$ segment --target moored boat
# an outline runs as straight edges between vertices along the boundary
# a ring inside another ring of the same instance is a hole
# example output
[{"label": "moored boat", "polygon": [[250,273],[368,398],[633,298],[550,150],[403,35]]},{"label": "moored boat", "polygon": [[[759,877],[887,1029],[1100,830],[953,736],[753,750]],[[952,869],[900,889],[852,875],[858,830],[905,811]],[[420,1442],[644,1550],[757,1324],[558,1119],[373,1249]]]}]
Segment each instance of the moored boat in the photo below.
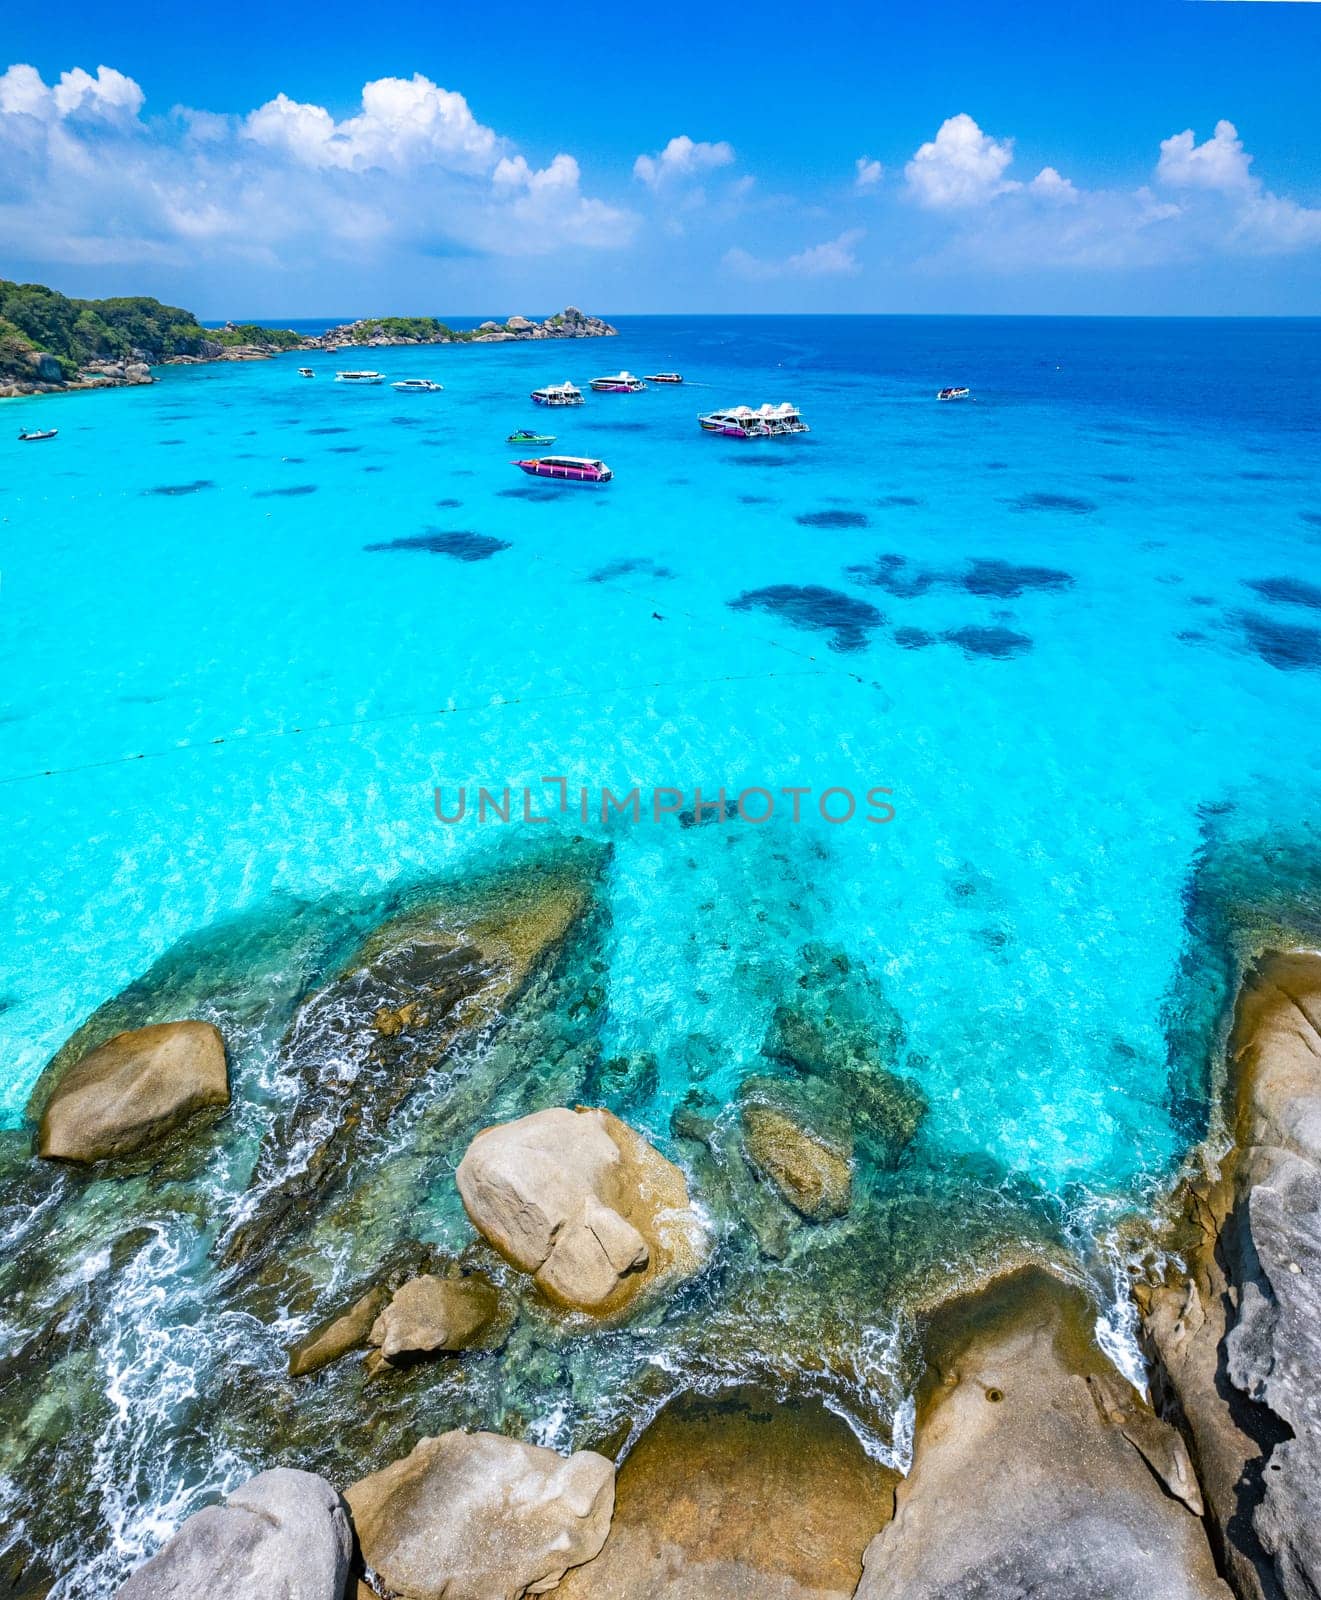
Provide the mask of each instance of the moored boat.
[{"label": "moored boat", "polygon": [[408,393],[426,393],[443,392],[443,385],[428,379],[408,379],[393,382],[391,386],[393,390]]},{"label": "moored boat", "polygon": [[315,375],[314,370],[308,367],[301,367],[298,369],[300,377],[307,378],[313,378]]},{"label": "moored boat", "polygon": [[550,407],[576,406],[584,404],[584,398],[580,390],[566,380],[563,384],[545,386],[533,391],[531,397],[535,403]]},{"label": "moored boat", "polygon": [[700,415],[698,420],[702,429],[729,437],[748,438],[761,438],[811,431],[802,419],[797,407],[786,402],[776,406],[768,404],[756,409],[744,405]]},{"label": "moored boat", "polygon": [[336,382],[364,385],[380,385],[384,380],[384,374],[378,371],[369,369],[337,371]]},{"label": "moored boat", "polygon": [[19,440],[23,442],[37,442],[52,439],[57,436],[58,429],[38,430],[26,429],[21,431],[18,436]]},{"label": "moored boat", "polygon": [[939,401],[949,401],[962,400],[970,398],[970,389],[966,386],[952,386],[941,389],[936,396]]},{"label": "moored boat", "polygon": [[565,456],[549,456],[522,460],[513,462],[527,474],[564,481],[607,483],[614,476],[611,470],[602,460]]},{"label": "moored boat", "polygon": [[681,374],[673,372],[662,372],[646,376],[646,381],[651,383],[675,385],[682,384],[684,380]]},{"label": "moored boat", "polygon": [[525,429],[519,429],[507,436],[506,443],[511,444],[521,444],[542,446],[554,444],[556,436],[540,433]]},{"label": "moored boat", "polygon": [[591,381],[590,387],[594,392],[611,393],[632,393],[644,391],[647,383],[625,370],[617,374],[604,376]]}]

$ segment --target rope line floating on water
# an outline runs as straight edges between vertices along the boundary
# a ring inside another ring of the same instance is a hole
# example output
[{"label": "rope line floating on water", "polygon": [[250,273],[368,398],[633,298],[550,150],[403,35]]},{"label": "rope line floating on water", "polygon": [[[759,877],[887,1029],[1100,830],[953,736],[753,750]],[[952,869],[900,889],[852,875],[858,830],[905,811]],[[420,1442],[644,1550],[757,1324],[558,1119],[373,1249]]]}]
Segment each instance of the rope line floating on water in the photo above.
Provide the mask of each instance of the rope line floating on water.
[{"label": "rope line floating on water", "polygon": [[[777,639],[753,633],[758,642],[812,664],[802,672],[726,673],[688,679],[660,679],[597,690],[578,688],[557,694],[504,697],[474,705],[417,708],[337,721],[251,731],[239,728],[223,736],[184,741],[162,748],[0,777],[0,787],[116,766],[219,746],[231,741],[267,739],[369,726],[394,720],[435,720],[452,714],[470,714],[522,704],[537,704],[573,698],[597,698],[649,688],[694,687],[723,682],[763,681],[779,677],[827,676],[836,673],[865,688],[869,680],[845,668],[822,665],[814,653],[792,647]],[[728,622],[678,608],[667,614],[728,634]],[[528,558],[579,578],[594,581],[586,570],[532,551]],[[656,598],[606,577],[595,581],[654,607],[660,603]],[[883,696],[888,710],[892,702],[881,685],[873,681],[869,685]],[[667,618],[653,608],[651,617],[662,622]]]},{"label": "rope line floating on water", "polygon": [[796,672],[775,671],[749,674],[718,674],[689,679],[661,679],[597,689],[577,688],[554,694],[516,696],[460,706],[415,708],[358,718],[258,730],[237,729],[224,736],[183,741],[175,745],[98,760],[0,777],[0,785],[8,785],[202,750],[232,742],[253,741],[369,726],[402,719],[435,720],[451,715],[477,713],[524,704],[537,704],[577,698],[599,698],[651,688],[694,687],[723,682],[761,681],[778,678],[824,676],[823,668]]}]

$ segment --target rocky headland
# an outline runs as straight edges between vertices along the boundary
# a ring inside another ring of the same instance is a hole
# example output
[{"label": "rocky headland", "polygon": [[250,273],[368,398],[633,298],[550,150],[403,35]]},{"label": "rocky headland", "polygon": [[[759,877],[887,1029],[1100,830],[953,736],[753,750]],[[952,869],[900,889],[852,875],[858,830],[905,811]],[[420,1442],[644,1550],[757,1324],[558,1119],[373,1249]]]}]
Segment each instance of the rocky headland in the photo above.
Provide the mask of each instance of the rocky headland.
[{"label": "rocky headland", "polygon": [[504,322],[488,321],[473,329],[455,329],[431,316],[365,318],[310,337],[286,328],[231,322],[218,329],[204,328],[190,312],[142,296],[99,301],[71,299],[41,285],[19,284],[0,279],[0,399],[151,384],[153,366],[268,359],[281,353],[322,352],[401,345],[428,345],[601,337],[617,333],[613,326],[572,306],[539,322],[516,314]]}]

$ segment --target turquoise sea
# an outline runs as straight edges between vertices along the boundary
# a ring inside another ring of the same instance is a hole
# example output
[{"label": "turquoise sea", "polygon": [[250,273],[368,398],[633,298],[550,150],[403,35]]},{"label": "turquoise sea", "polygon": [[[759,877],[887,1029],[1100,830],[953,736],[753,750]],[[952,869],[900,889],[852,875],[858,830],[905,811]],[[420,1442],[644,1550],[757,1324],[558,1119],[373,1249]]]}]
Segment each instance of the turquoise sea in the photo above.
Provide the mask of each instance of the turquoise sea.
[{"label": "turquoise sea", "polygon": [[[441,395],[334,384],[335,356],[163,369],[154,387],[0,405],[0,1114],[16,1130],[41,1067],[88,1015],[195,935],[233,945],[226,982],[250,986],[252,1024],[235,1048],[235,1095],[281,1103],[268,1063],[288,1013],[262,997],[298,988],[273,928],[299,908],[289,946],[422,880],[512,866],[585,835],[612,844],[593,947],[590,1029],[603,1056],[655,1058],[611,1103],[687,1166],[670,1117],[693,1091],[717,1114],[754,1066],[773,1008],[827,958],[903,1028],[897,1066],[929,1103],[906,1175],[880,1175],[848,1224],[799,1232],[786,1262],[742,1264],[733,1238],[696,1299],[629,1331],[573,1342],[523,1331],[500,1360],[432,1392],[420,1432],[476,1417],[567,1445],[619,1427],[638,1384],[730,1381],[757,1359],[821,1388],[876,1450],[904,1456],[904,1298],[942,1251],[913,1248],[904,1220],[940,1189],[939,1230],[975,1235],[1067,1249],[1109,1304],[1117,1223],[1161,1193],[1211,1118],[1210,1050],[1222,1015],[1226,951],[1208,946],[1207,894],[1316,898],[1302,876],[1321,806],[1321,322],[879,318],[623,318],[616,340],[368,351],[389,378],[435,377]],[[206,1252],[244,1191],[262,1118],[237,1119],[249,1145],[209,1173],[200,1214],[162,1222],[99,1300],[75,1365],[92,1403],[73,1421],[102,1544],[23,1530],[26,1487],[43,1461],[31,1415],[0,1438],[0,1495],[15,1543],[45,1548],[63,1595],[103,1593],[205,1495],[263,1462],[261,1432],[217,1421],[237,1369],[274,1374],[300,1310],[277,1326],[221,1303]],[[784,800],[767,824],[599,819],[601,788],[716,792],[810,787],[797,824]],[[61,1178],[34,1178],[15,1130],[0,1191],[12,1269],[62,1205]],[[46,1287],[0,1311],[11,1355],[72,1284],[108,1272],[105,1235],[87,1221]],[[418,1146],[402,1185],[416,1236],[458,1249],[467,1241],[444,1161]],[[604,457],[616,476],[603,488],[541,484],[516,471],[504,436],[518,426],[554,431],[560,452]],[[811,434],[763,442],[700,434],[700,409],[787,399],[800,405]],[[619,369],[683,371],[686,385],[539,412],[529,390]],[[437,822],[433,797],[532,786],[546,823]],[[824,1302],[845,1324],[831,1371],[813,1366]],[[783,1318],[742,1288],[755,1268],[786,1283]],[[850,822],[824,823],[815,798],[831,787],[858,795]],[[734,1306],[744,1321],[718,1352],[702,1332]],[[867,823],[864,794],[889,788],[894,820]],[[1123,1313],[1102,1310],[1102,1331],[1123,1358]],[[937,387],[968,382],[972,403],[937,405]],[[546,775],[564,776],[576,803],[562,816]],[[537,1105],[535,1073],[499,1111]],[[59,427],[51,444],[17,444],[27,425]]]}]

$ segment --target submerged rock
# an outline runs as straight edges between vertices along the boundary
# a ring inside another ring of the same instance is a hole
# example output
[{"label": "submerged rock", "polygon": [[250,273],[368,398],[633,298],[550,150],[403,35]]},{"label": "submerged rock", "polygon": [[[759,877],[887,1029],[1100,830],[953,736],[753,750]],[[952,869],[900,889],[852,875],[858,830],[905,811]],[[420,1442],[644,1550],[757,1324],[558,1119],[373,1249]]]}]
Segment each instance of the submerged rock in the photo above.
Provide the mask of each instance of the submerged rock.
[{"label": "submerged rock", "polygon": [[897,1474],[869,1458],[845,1422],[814,1398],[781,1401],[761,1390],[740,1387],[711,1397],[688,1395],[670,1403],[644,1433],[619,1469],[614,1517],[606,1546],[595,1560],[566,1575],[559,1592],[567,1600],[850,1600],[859,1579],[864,1546],[879,1522],[890,1516]]},{"label": "submerged rock", "polygon": [[351,1486],[345,1493],[365,1564],[397,1600],[512,1600],[553,1589],[569,1568],[591,1560],[600,1552],[609,1531],[614,1498],[615,1467],[604,1457],[586,1450],[569,1456],[493,1434],[456,1431],[421,1440],[408,1456]]},{"label": "submerged rock", "polygon": [[851,1147],[821,1136],[782,1106],[753,1101],[744,1106],[742,1114],[745,1148],[754,1166],[770,1180],[786,1201],[807,1219],[820,1222],[845,1215],[851,1203]]},{"label": "submerged rock", "polygon": [[1182,1251],[1189,1269],[1156,1288],[1138,1286],[1144,1342],[1154,1365],[1156,1395],[1185,1433],[1199,1473],[1222,1559],[1239,1595],[1259,1600],[1314,1600],[1321,1591],[1321,955],[1274,953],[1247,974],[1240,991],[1229,1049],[1234,1147],[1215,1173],[1189,1186],[1186,1198],[1191,1244]]},{"label": "submerged rock", "polygon": [[131,1153],[175,1129],[200,1110],[228,1104],[230,1098],[224,1041],[216,1027],[201,1021],[180,1021],[153,1025],[116,1035],[65,1070],[47,1100],[38,1128],[37,1153],[43,1157],[88,1163]]},{"label": "submerged rock", "polygon": [[201,1596],[280,1596],[282,1600],[341,1600],[348,1577],[353,1538],[342,1500],[328,1482],[312,1473],[281,1468],[260,1474],[233,1492],[221,1505],[209,1507],[189,1518],[162,1550],[121,1585],[115,1600],[197,1600]]},{"label": "submerged rock", "polygon": [[405,1281],[376,1318],[367,1338],[377,1349],[381,1363],[397,1366],[434,1354],[458,1352],[470,1346],[492,1323],[499,1307],[496,1287],[479,1275],[449,1280],[428,1274]]},{"label": "submerged rock", "polygon": [[473,1140],[458,1167],[457,1182],[463,1203],[474,1225],[511,1264],[530,1274],[549,1299],[562,1306],[601,1315],[622,1311],[644,1288],[694,1272],[706,1253],[706,1231],[690,1204],[684,1175],[645,1140],[606,1110],[554,1108],[486,1129]]},{"label": "submerged rock", "polygon": [[[339,977],[306,1002],[291,1024],[280,1050],[282,1070],[301,1081],[293,1109],[277,1121],[264,1140],[251,1185],[257,1198],[251,1214],[223,1243],[225,1265],[249,1264],[269,1247],[288,1218],[305,1219],[308,1209],[344,1177],[358,1153],[380,1137],[409,1096],[447,1063],[458,1044],[500,1024],[532,973],[554,955],[588,904],[589,891],[581,873],[567,870],[525,875],[497,886],[492,903],[469,909],[429,899],[396,915],[377,928]],[[292,1167],[290,1151],[302,1152]]]},{"label": "submerged rock", "polygon": [[1102,1356],[1091,1338],[1092,1313],[1081,1293],[1038,1269],[999,1280],[982,1294],[950,1304],[937,1315],[928,1339],[929,1370],[920,1397],[913,1465],[897,1491],[894,1518],[868,1545],[856,1600],[946,1600],[950,1597],[1050,1596],[1050,1600],[1098,1600],[1102,1597],[1141,1596],[1143,1600],[1232,1600],[1218,1576],[1202,1524],[1186,1500],[1192,1471],[1176,1431],[1157,1420]]},{"label": "submerged rock", "polygon": [[336,1360],[351,1350],[364,1346],[389,1295],[388,1289],[382,1285],[371,1289],[346,1310],[315,1330],[291,1349],[289,1356],[289,1373],[295,1377],[307,1375]]}]

